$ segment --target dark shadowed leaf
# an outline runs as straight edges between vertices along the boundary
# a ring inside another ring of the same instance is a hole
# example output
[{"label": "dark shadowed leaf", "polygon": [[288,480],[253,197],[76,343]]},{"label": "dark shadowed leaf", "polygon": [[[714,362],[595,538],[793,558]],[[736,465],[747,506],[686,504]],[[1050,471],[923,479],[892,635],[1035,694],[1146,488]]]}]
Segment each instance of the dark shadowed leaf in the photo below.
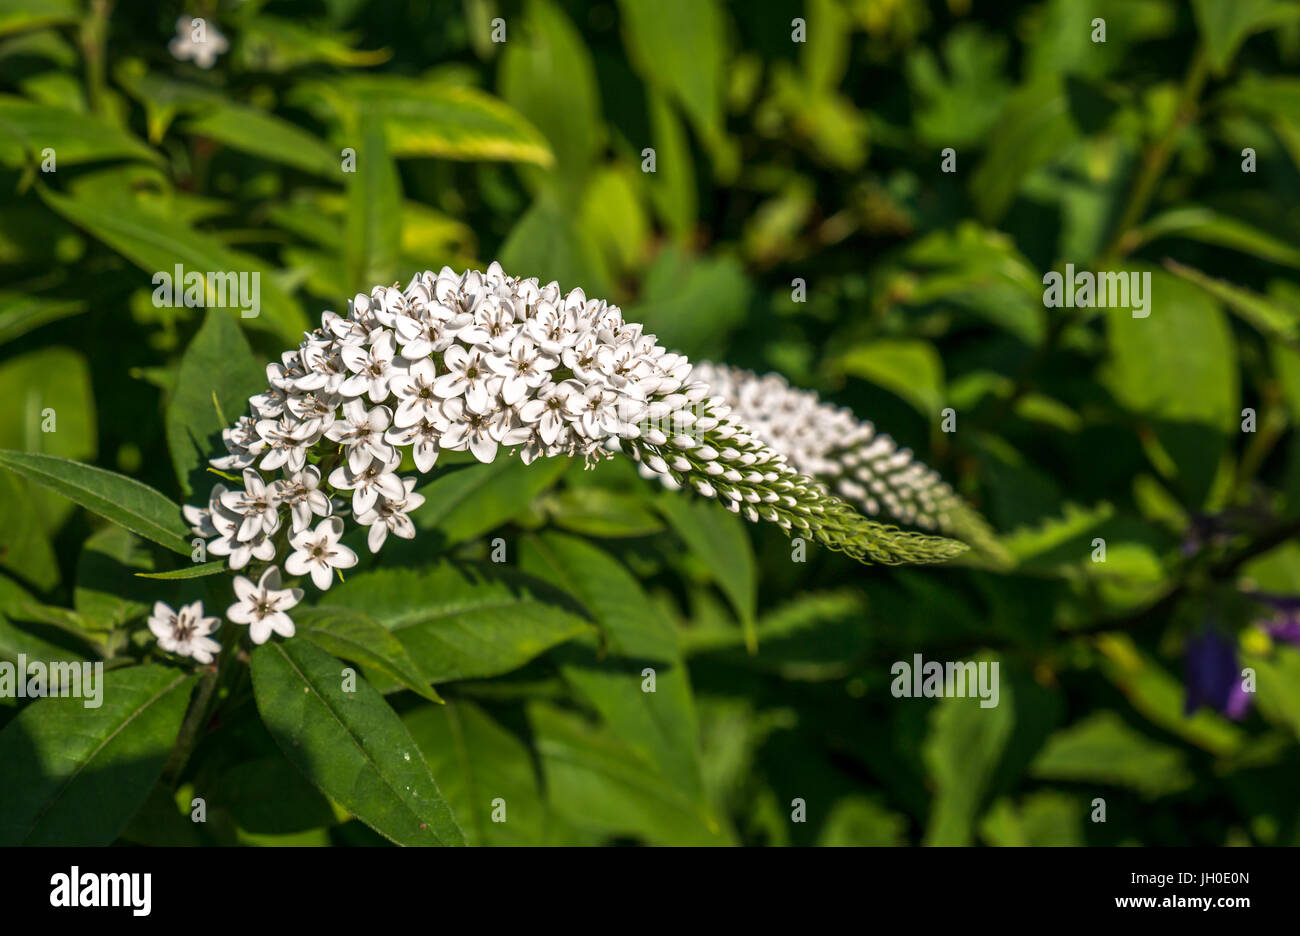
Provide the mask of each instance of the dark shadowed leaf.
[{"label": "dark shadowed leaf", "polygon": [[0,733],[0,783],[7,793],[0,800],[0,844],[104,846],[111,843],[147,798],[164,765],[180,727],[193,679],[180,670],[154,664],[112,670],[103,674],[101,706],[87,709],[85,698],[42,698],[29,706]]}]

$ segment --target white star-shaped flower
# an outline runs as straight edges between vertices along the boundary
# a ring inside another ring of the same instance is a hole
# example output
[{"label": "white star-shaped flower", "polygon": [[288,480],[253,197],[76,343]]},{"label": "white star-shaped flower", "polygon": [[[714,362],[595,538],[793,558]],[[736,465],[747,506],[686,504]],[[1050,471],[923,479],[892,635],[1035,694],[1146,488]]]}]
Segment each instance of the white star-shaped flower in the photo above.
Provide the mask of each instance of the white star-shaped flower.
[{"label": "white star-shaped flower", "polygon": [[332,582],[332,570],[353,568],[359,559],[353,550],[339,542],[344,532],[343,521],[337,517],[331,517],[319,523],[314,531],[305,530],[290,537],[290,543],[296,550],[285,559],[285,570],[291,574],[299,576],[309,574],[317,588],[327,590]]},{"label": "white star-shaped flower", "polygon": [[488,357],[488,363],[492,370],[506,379],[501,392],[502,400],[506,406],[513,406],[521,401],[530,391],[539,387],[550,380],[549,372],[557,366],[558,360],[541,352],[530,338],[521,335],[514,338],[510,345],[509,353],[504,355],[495,354]]},{"label": "white star-shaped flower", "polygon": [[394,372],[393,364],[396,351],[393,333],[387,329],[377,329],[369,348],[357,345],[345,345],[339,350],[343,361],[352,375],[343,381],[339,389],[342,394],[349,397],[357,397],[367,393],[372,403],[382,403],[389,395],[389,381]]},{"label": "white star-shaped flower", "polygon": [[349,463],[335,469],[328,478],[329,483],[338,490],[349,490],[353,492],[352,505],[354,514],[362,513],[370,509],[381,495],[393,499],[400,499],[403,494],[402,484],[395,472],[401,461],[401,454],[393,453],[387,460],[372,460],[362,471],[354,471]]},{"label": "white star-shaped flower", "polygon": [[487,355],[477,347],[468,349],[456,343],[447,349],[443,357],[444,373],[435,380],[434,389],[436,394],[445,399],[464,397],[474,410],[481,412],[489,406],[488,380],[493,374],[487,362]]},{"label": "white star-shaped flower", "polygon": [[390,428],[385,434],[385,440],[396,447],[411,446],[413,459],[418,470],[423,473],[430,471],[436,462],[439,454],[442,435],[450,425],[440,412],[437,422],[425,422],[404,428]]},{"label": "white star-shaped flower", "polygon": [[220,627],[220,618],[211,616],[205,616],[201,601],[196,601],[175,611],[165,603],[160,601],[155,603],[147,624],[163,650],[185,657],[190,657],[203,664],[212,663],[214,653],[220,652],[220,644],[208,636]]},{"label": "white star-shaped flower", "polygon": [[357,522],[370,527],[367,539],[369,550],[376,554],[382,546],[389,532],[401,538],[412,539],[415,534],[415,528],[407,514],[422,505],[425,500],[424,496],[414,492],[417,479],[407,478],[403,480],[404,496],[398,499],[381,498],[372,509],[358,514],[356,518]]},{"label": "white star-shaped flower", "polygon": [[347,464],[353,473],[360,473],[373,461],[387,462],[394,454],[390,444],[385,441],[384,434],[392,423],[392,412],[387,406],[381,405],[367,410],[360,398],[350,400],[343,405],[344,419],[335,422],[326,433],[326,437],[343,445],[347,453]]},{"label": "white star-shaped flower", "polygon": [[204,19],[181,16],[176,23],[177,35],[170,40],[168,48],[172,55],[179,61],[193,60],[195,64],[204,69],[211,69],[219,55],[227,51],[229,47],[228,39],[214,26],[209,24]]},{"label": "white star-shaped flower", "polygon": [[245,576],[236,576],[233,585],[238,601],[227,608],[227,618],[236,624],[249,625],[251,638],[256,645],[266,642],[273,632],[285,637],[293,637],[295,632],[294,623],[286,612],[301,600],[304,591],[297,588],[282,589],[280,572],[277,566],[270,566],[264,571],[256,585]]},{"label": "white star-shaped flower", "polygon": [[390,390],[401,402],[397,407],[393,417],[393,425],[401,430],[423,422],[433,423],[442,420],[441,409],[442,399],[435,394],[436,371],[433,361],[428,358],[422,358],[411,365],[407,373],[394,376],[390,382]]},{"label": "white star-shaped flower", "polygon": [[289,474],[283,479],[274,483],[279,503],[290,507],[292,522],[292,531],[296,533],[306,529],[309,525],[313,515],[324,517],[330,516],[332,508],[329,498],[319,487],[321,478],[318,468],[313,465],[307,465],[302,472]]},{"label": "white star-shaped flower", "polygon": [[246,541],[252,539],[259,531],[271,535],[278,531],[281,522],[278,510],[277,489],[268,486],[256,470],[249,468],[244,470],[244,489],[227,491],[221,497],[221,504],[228,510],[242,518],[235,539]]}]

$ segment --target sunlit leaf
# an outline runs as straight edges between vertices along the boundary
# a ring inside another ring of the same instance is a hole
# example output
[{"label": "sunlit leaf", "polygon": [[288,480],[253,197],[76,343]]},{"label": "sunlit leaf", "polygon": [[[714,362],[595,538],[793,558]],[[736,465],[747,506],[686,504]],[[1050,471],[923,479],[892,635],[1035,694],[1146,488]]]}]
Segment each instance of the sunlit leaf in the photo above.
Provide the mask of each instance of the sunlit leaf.
[{"label": "sunlit leaf", "polygon": [[391,841],[406,845],[464,845],[464,837],[442,796],[414,739],[380,694],[359,676],[352,691],[344,690],[342,663],[307,640],[264,644],[253,653],[251,667],[254,691],[262,718],[286,756],[325,794]]},{"label": "sunlit leaf", "polygon": [[157,491],[131,478],[93,466],[53,456],[0,449],[0,466],[65,497],[93,512],[150,540],[186,556],[191,552],[189,529],[183,520],[179,506]]}]

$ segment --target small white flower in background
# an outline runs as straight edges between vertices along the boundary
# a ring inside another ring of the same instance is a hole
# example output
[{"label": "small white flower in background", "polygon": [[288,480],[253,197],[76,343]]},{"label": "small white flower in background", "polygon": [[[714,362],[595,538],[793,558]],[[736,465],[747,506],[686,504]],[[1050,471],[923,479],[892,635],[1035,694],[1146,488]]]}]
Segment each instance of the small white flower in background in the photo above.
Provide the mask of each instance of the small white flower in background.
[{"label": "small white flower in background", "polygon": [[208,636],[220,626],[220,618],[204,615],[202,602],[196,601],[175,611],[165,603],[160,601],[155,603],[147,624],[163,650],[185,657],[191,657],[200,663],[207,664],[212,662],[214,654],[220,651],[220,644]]},{"label": "small white flower in background", "polygon": [[346,569],[354,567],[358,561],[357,553],[339,542],[344,532],[343,521],[335,516],[321,522],[314,531],[305,530],[290,537],[290,544],[296,549],[285,560],[285,570],[292,575],[299,576],[309,574],[318,589],[327,590],[332,583],[333,569]]},{"label": "small white flower in background", "polygon": [[176,24],[177,35],[169,42],[168,48],[172,55],[179,61],[193,60],[195,64],[204,69],[210,69],[215,63],[218,56],[228,50],[229,44],[224,35],[214,26],[201,19],[181,15]]},{"label": "small white flower in background", "polygon": [[292,637],[296,631],[293,622],[285,611],[297,605],[303,596],[303,590],[296,588],[282,589],[280,571],[276,566],[270,566],[264,572],[256,585],[245,576],[236,576],[233,585],[238,601],[227,609],[226,616],[231,622],[249,626],[252,641],[258,645],[267,641],[273,632],[285,637]]},{"label": "small white flower in background", "polygon": [[367,540],[371,553],[377,553],[384,543],[389,532],[401,538],[412,539],[415,534],[415,528],[407,513],[423,505],[425,496],[413,492],[417,479],[407,478],[402,481],[405,493],[401,499],[381,498],[373,508],[356,515],[357,522],[370,527]]}]

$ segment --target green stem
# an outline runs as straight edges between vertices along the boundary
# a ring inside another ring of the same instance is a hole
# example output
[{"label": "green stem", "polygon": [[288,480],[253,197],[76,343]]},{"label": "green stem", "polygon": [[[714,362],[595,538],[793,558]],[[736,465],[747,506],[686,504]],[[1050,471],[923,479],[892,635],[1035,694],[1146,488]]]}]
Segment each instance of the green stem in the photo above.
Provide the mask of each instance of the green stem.
[{"label": "green stem", "polygon": [[[1142,166],[1111,240],[1098,257],[1097,265],[1104,270],[1133,248],[1131,230],[1143,217],[1176,149],[1178,137],[1195,116],[1199,97],[1209,74],[1208,57],[1203,43],[1198,46],[1188,67],[1174,116],[1163,133],[1143,154]],[[1066,331],[1082,319],[1084,313],[1075,308],[1050,317],[1044,339],[1022,366],[1015,379],[1011,393],[993,408],[993,424],[999,423],[1022,397],[1033,389],[1033,376],[1055,350]]]},{"label": "green stem", "polygon": [[227,640],[220,651],[216,666],[205,672],[200,680],[199,688],[183,722],[175,744],[163,771],[163,778],[170,785],[174,785],[179,778],[196,746],[203,730],[210,721],[217,699],[217,689],[227,675],[231,661],[236,657],[239,642],[237,634],[234,639]]},{"label": "green stem", "polygon": [[1176,149],[1179,136],[1195,117],[1198,99],[1209,73],[1208,55],[1202,42],[1194,54],[1183,83],[1175,114],[1165,131],[1143,154],[1141,170],[1136,180],[1111,242],[1101,254],[1100,265],[1104,267],[1111,261],[1132,249],[1129,237],[1130,231],[1143,217]]},{"label": "green stem", "polygon": [[88,101],[91,111],[100,116],[105,116],[106,102],[106,43],[108,24],[113,0],[92,0],[89,13],[82,26],[80,38],[85,61]]}]

